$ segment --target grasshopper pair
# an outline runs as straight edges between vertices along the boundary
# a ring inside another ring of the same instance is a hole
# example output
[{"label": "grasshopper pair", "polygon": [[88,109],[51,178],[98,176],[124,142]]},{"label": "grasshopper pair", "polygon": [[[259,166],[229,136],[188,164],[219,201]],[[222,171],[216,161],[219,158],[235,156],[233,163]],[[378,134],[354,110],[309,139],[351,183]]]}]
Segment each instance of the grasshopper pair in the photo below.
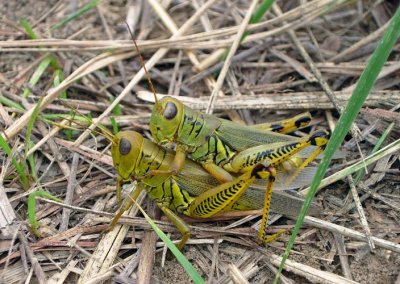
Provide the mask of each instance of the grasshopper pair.
[{"label": "grasshopper pair", "polygon": [[[131,131],[124,131],[117,134],[113,137],[109,134],[107,135],[112,143],[111,150],[114,166],[118,174],[117,189],[117,196],[124,181],[135,179],[139,181],[137,188],[125,201],[111,224],[111,228],[115,225],[119,218],[132,204],[140,192],[144,189],[168,218],[184,236],[178,245],[181,249],[189,237],[190,231],[187,225],[175,212],[192,217],[207,218],[226,211],[264,208],[263,219],[259,235],[259,239],[266,243],[276,238],[276,236],[266,238],[266,223],[272,198],[272,209],[288,215],[295,216],[301,208],[302,200],[279,191],[272,192],[273,183],[276,175],[275,168],[279,167],[283,162],[288,161],[298,152],[311,145],[318,146],[315,152],[319,153],[326,141],[324,140],[326,132],[318,131],[308,137],[301,139],[281,134],[267,132],[262,130],[263,135],[271,134],[275,137],[283,137],[291,142],[280,142],[267,145],[261,145],[262,149],[268,148],[262,162],[258,161],[254,162],[248,160],[247,165],[255,165],[242,170],[238,175],[233,176],[230,180],[222,182],[208,171],[207,172],[197,164],[185,158],[175,173],[171,171],[171,167],[180,156],[176,153],[167,150],[142,137],[139,133]],[[251,187],[255,180],[269,178],[266,194],[261,190]],[[295,118],[294,125],[309,119],[309,113]],[[287,206],[284,211],[277,209],[283,204]],[[293,129],[292,124],[279,129]],[[259,125],[255,127],[265,129],[269,125]],[[308,158],[300,167],[306,166]],[[283,124],[275,123],[271,127]],[[281,179],[285,178],[285,174],[283,173]]]},{"label": "grasshopper pair", "polygon": [[[180,249],[189,237],[189,228],[174,212],[197,218],[207,218],[222,212],[230,211],[238,208],[244,210],[240,205],[249,189],[256,179],[268,179],[264,197],[250,193],[250,199],[264,200],[263,205],[255,208],[263,208],[263,216],[258,238],[265,243],[277,237],[266,238],[266,225],[273,192],[273,186],[277,172],[285,162],[290,162],[296,154],[307,148],[314,147],[313,151],[306,160],[298,165],[297,172],[303,169],[322,152],[330,134],[325,131],[317,131],[304,138],[298,138],[273,131],[287,132],[307,125],[311,119],[309,112],[289,120],[268,124],[261,124],[250,128],[192,110],[173,98],[167,97],[160,101],[156,100],[150,121],[150,127],[154,140],[162,145],[173,142],[177,144],[175,153],[162,151],[134,132],[121,132],[115,136],[111,149],[114,164],[119,176],[117,184],[117,196],[123,182],[131,178],[140,179],[147,192],[169,219],[184,236],[179,244]],[[195,169],[197,173],[202,173],[202,190],[193,194],[193,190],[197,185],[194,180],[192,185],[179,184],[178,180],[188,176],[194,167],[192,162],[188,163],[187,154],[193,160],[202,166],[205,170]],[[135,199],[137,193],[133,193],[124,204],[112,223],[112,227],[121,215],[132,204],[131,199]],[[204,183],[204,170],[210,175]],[[298,174],[294,173],[292,179]],[[221,183],[216,186],[216,181]]]},{"label": "grasshopper pair", "polygon": [[[198,218],[207,218],[222,212],[237,210],[262,209],[264,191],[252,183],[256,178],[263,179],[271,175],[271,166],[260,164],[252,169],[232,178],[232,180],[220,184],[218,180],[193,161],[185,159],[184,164],[176,174],[167,174],[176,156],[174,152],[161,147],[133,131],[121,131],[112,138],[111,150],[114,166],[118,174],[117,187],[117,195],[123,182],[134,179],[138,181],[137,187],[124,201],[119,211],[111,223],[110,228],[114,227],[120,217],[131,206],[141,191],[145,190],[171,222],[175,225],[183,236],[177,248],[182,248],[191,234],[189,227],[176,213]],[[272,191],[272,182],[268,186],[271,190],[268,202],[272,201],[272,210],[287,215],[296,216],[300,210],[303,200],[282,191]],[[304,138],[304,141],[292,143],[290,147],[284,146],[278,147],[271,151],[271,157],[277,155],[286,149],[306,147],[308,143]],[[269,242],[278,236],[268,238],[262,235],[263,242]],[[288,176],[283,173],[277,177],[281,180]]]},{"label": "grasshopper pair", "polygon": [[[306,148],[311,144],[315,144],[312,140],[319,139],[316,135],[301,139],[291,136],[271,132],[264,129],[279,129],[284,132],[300,126],[299,121],[302,121],[301,126],[311,119],[307,112],[290,120],[269,124],[261,124],[252,127],[256,132],[260,131],[266,136],[281,137],[289,142],[273,143],[269,145],[268,165],[260,163],[251,170],[233,176],[231,180],[222,183],[198,164],[186,158],[178,172],[170,174],[170,170],[176,159],[177,155],[172,151],[161,147],[133,131],[123,131],[113,135],[101,126],[99,133],[111,142],[111,153],[114,166],[118,174],[117,183],[117,196],[120,200],[121,186],[125,181],[138,180],[137,188],[124,200],[120,209],[110,224],[110,228],[114,227],[121,216],[132,204],[141,191],[145,190],[167,217],[178,229],[182,234],[182,239],[178,245],[179,249],[183,247],[190,235],[189,227],[176,213],[194,217],[206,218],[223,211],[259,209],[264,207],[265,184],[254,184],[255,179],[268,177],[271,181],[267,184],[269,188],[267,210],[271,207],[272,211],[293,217],[297,215],[301,208],[303,202],[301,198],[288,194],[283,191],[272,191],[272,181],[275,176],[275,171],[273,167],[279,167],[286,161],[290,161],[298,150]],[[279,168],[277,178],[281,183],[291,175]],[[31,216],[32,227],[36,232],[37,224],[35,218]],[[266,238],[264,234],[262,240],[266,242],[273,240],[276,236]],[[203,213],[206,208],[213,208],[212,212]],[[280,157],[277,161],[276,157]]]}]

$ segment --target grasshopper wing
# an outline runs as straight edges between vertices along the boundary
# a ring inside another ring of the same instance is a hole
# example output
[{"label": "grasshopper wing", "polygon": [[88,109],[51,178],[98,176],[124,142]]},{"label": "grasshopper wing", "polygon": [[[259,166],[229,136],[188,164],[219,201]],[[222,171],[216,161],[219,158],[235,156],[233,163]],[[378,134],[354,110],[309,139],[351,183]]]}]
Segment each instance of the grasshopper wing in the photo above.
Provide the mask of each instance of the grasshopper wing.
[{"label": "grasshopper wing", "polygon": [[222,123],[216,131],[219,137],[230,145],[239,152],[246,149],[265,144],[269,144],[279,142],[294,142],[299,140],[299,138],[283,134],[255,129],[247,126],[241,125],[225,120],[221,119]]},{"label": "grasshopper wing", "polygon": [[[202,193],[220,184],[215,178],[210,175],[199,165],[187,159],[185,165],[180,173],[176,176],[173,177],[179,185],[181,189],[185,190],[193,196],[197,196]],[[297,216],[303,204],[304,199],[297,195],[290,194],[282,190],[274,190],[272,194],[271,211],[288,216]],[[238,208],[247,209],[259,209],[263,208],[263,204],[266,181],[257,181],[254,185],[249,188],[237,202]],[[305,168],[305,175],[299,175],[292,183],[289,188],[297,188],[309,184],[310,180],[310,175],[314,174],[316,168]],[[280,188],[288,188],[284,183],[287,178],[287,173],[278,173],[277,180]],[[318,211],[315,205],[310,208],[310,214],[315,215]]]}]

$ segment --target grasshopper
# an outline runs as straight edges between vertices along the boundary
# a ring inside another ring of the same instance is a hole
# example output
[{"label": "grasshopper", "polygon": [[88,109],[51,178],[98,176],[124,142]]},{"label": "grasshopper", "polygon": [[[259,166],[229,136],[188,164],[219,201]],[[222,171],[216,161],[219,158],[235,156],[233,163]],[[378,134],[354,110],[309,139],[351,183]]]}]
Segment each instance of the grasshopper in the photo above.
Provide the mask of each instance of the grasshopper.
[{"label": "grasshopper", "polygon": [[232,173],[250,176],[262,166],[263,172],[256,177],[269,179],[265,195],[264,202],[264,208],[261,226],[259,233],[259,239],[265,241],[266,231],[266,225],[276,170],[283,163],[289,161],[293,156],[309,146],[317,147],[311,154],[298,168],[297,172],[304,168],[322,152],[329,138],[329,133],[323,130],[317,131],[304,138],[297,138],[279,133],[246,127],[209,115],[204,114],[190,109],[172,97],[166,97],[155,104],[150,120],[150,130],[155,141],[161,145],[173,142],[177,144],[176,153],[169,170],[155,170],[148,173],[152,175],[175,174],[181,170],[186,160],[186,155],[203,166],[205,170],[222,183],[228,183],[233,181]]},{"label": "grasshopper", "polygon": [[[142,190],[145,190],[171,222],[182,233],[182,238],[178,245],[181,250],[190,235],[189,226],[175,213],[178,213],[192,217],[207,218],[222,212],[237,210],[262,209],[264,191],[252,183],[254,179],[263,174],[266,167],[261,166],[251,172],[247,172],[234,178],[231,182],[221,184],[200,166],[190,160],[186,161],[180,172],[176,175],[166,175],[146,176],[147,172],[154,170],[167,170],[174,158],[174,152],[163,148],[145,138],[140,134],[134,131],[123,131],[113,135],[101,127],[101,134],[111,142],[111,153],[114,166],[118,174],[117,183],[117,195],[120,195],[121,185],[127,181],[138,180],[137,186],[123,202],[119,210],[110,225],[110,230],[114,227],[124,212],[131,207],[134,201]],[[274,191],[272,195],[271,211],[291,216],[296,216],[300,210],[303,202],[301,198],[288,194],[282,191]],[[29,217],[33,231],[37,232],[38,223],[33,215]],[[206,209],[215,206],[215,202],[219,203],[216,210],[210,214]],[[284,175],[278,175],[278,179],[285,179]],[[27,212],[35,212],[34,207]],[[266,240],[273,240],[274,236]],[[50,196],[51,199],[59,200]],[[35,207],[34,203],[29,205]]]},{"label": "grasshopper", "polygon": [[[213,177],[196,164],[189,160],[177,175],[146,175],[150,171],[158,170],[162,171],[169,169],[174,159],[175,154],[142,137],[139,133],[132,131],[124,131],[115,135],[112,140],[111,151],[114,166],[118,174],[117,185],[117,191],[126,180],[138,180],[138,186],[124,202],[111,224],[111,228],[115,225],[120,216],[130,207],[140,192],[144,189],[147,193],[157,204],[160,209],[177,228],[183,236],[178,246],[181,249],[189,237],[190,233],[189,227],[175,212],[197,218],[207,218],[226,211],[249,209],[260,209],[263,202],[257,202],[256,200],[262,201],[263,191],[248,189],[256,179],[264,179],[269,176],[271,172],[270,165],[259,164],[250,171],[247,171],[228,182],[221,184]],[[298,209],[288,214],[292,216],[300,210],[299,201],[302,203],[301,199],[290,198],[283,192],[276,191],[273,195],[273,210],[279,206],[279,201],[285,202],[289,207],[293,206]],[[266,242],[276,238],[276,236],[266,238],[265,231],[261,231],[258,238]],[[288,147],[284,146],[274,149],[271,155],[279,153]],[[251,203],[245,202],[250,199]]]},{"label": "grasshopper", "polygon": [[[263,124],[250,127],[241,125],[193,110],[183,104],[177,99],[170,97],[165,97],[159,101],[156,97],[150,120],[150,130],[156,143],[163,145],[173,142],[177,143],[176,150],[176,155],[171,168],[168,173],[173,174],[177,173],[182,167],[186,153],[193,160],[201,164],[209,173],[222,182],[232,180],[231,173],[238,173],[247,171],[256,164],[271,159],[266,153],[284,145],[303,143],[317,147],[307,160],[299,166],[300,170],[321,153],[329,137],[329,132],[322,130],[316,131],[304,139],[283,134],[278,132],[283,132],[307,125],[310,119],[309,114],[301,115],[294,118],[293,123],[289,123],[290,120],[285,120],[286,126],[281,125],[277,122],[272,124]],[[276,164],[279,160],[283,161],[288,158],[280,158],[281,155],[286,157],[287,153],[281,153],[270,163]],[[162,172],[154,172],[151,174],[165,174]],[[300,152],[295,150],[290,156]]]}]

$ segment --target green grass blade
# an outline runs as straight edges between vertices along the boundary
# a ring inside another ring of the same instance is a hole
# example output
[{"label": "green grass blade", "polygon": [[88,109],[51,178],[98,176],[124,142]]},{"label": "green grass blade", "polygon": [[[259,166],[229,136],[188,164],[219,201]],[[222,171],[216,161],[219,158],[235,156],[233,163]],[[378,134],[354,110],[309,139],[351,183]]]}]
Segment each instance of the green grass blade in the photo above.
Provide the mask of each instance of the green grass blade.
[{"label": "green grass blade", "polygon": [[[116,134],[118,133],[118,125],[114,117],[111,117],[110,119],[113,130],[113,133]],[[115,115],[116,116],[121,116],[122,114],[122,112],[120,104],[117,104],[112,111]],[[111,101],[112,103],[115,99],[113,96],[111,99]]]},{"label": "green grass blade", "polygon": [[[121,116],[122,114],[122,112],[120,104],[118,104],[112,109],[114,110],[112,110],[115,115],[117,116]],[[113,96],[111,99],[111,101],[112,103],[115,99]]]},{"label": "green grass blade", "polygon": [[204,279],[199,274],[188,260],[182,253],[168,237],[168,236],[163,233],[153,221],[139,205],[135,202],[136,205],[142,213],[147,221],[155,232],[160,238],[167,246],[168,248],[174,255],[178,261],[182,266],[191,278],[192,279],[194,283],[205,283]]},{"label": "green grass blade", "polygon": [[27,158],[28,160],[30,165],[32,176],[35,180],[37,180],[37,176],[35,163],[33,153],[29,156],[27,156],[27,154],[30,149],[33,145],[32,141],[31,140],[31,136],[34,124],[39,114],[40,110],[40,106],[43,98],[40,98],[40,99],[36,105],[32,114],[32,115],[29,120],[27,126],[27,131],[25,137],[25,153],[24,162]]},{"label": "green grass blade", "polygon": [[365,69],[358,80],[356,87],[351,97],[338,122],[330,140],[327,145],[320,165],[313,179],[310,191],[305,201],[301,212],[298,218],[293,232],[291,236],[284,254],[277,274],[273,283],[278,283],[280,274],[292,248],[296,237],[304,220],[304,218],[311,204],[313,198],[335,152],[339,147],[349,130],[359,111],[367,97],[378,75],[386,61],[398,38],[400,33],[400,9],[399,7],[391,20],[390,24],[383,38],[379,43],[376,49],[372,55]]},{"label": "green grass blade", "polygon": [[[35,122],[38,116],[40,110],[40,106],[43,98],[40,98],[33,111],[32,115],[29,120],[27,126],[27,131],[25,137],[25,152],[26,154],[29,150],[30,141],[31,135],[33,128]],[[26,156],[25,157],[26,159]]]},{"label": "green grass blade", "polygon": [[[374,146],[370,154],[372,154],[379,150],[382,145],[385,141],[392,129],[394,128],[395,124],[396,123],[391,123],[385,131],[381,136],[377,142]],[[365,175],[365,169],[361,169],[357,174],[354,180],[355,185],[356,185],[360,182],[361,178]]]},{"label": "green grass blade", "polygon": [[37,39],[38,37],[34,32],[32,28],[28,22],[24,19],[22,19],[21,21],[20,19],[20,24],[24,29],[28,35],[31,39]]},{"label": "green grass blade", "polygon": [[119,132],[119,128],[117,123],[114,117],[110,117],[111,124],[113,129],[113,133],[116,134]]},{"label": "green grass blade", "polygon": [[25,109],[19,104],[7,98],[2,95],[0,97],[0,103],[6,106],[10,107],[23,111],[25,111]]},{"label": "green grass blade", "polygon": [[75,12],[68,16],[60,22],[54,25],[51,29],[52,30],[54,30],[62,27],[66,24],[80,16],[96,6],[101,0],[93,0],[86,4]]},{"label": "green grass blade", "polygon": [[[56,87],[64,80],[64,75],[61,69],[56,69],[55,72],[55,76],[53,82],[53,86]],[[61,92],[59,98],[63,99],[67,99],[67,94],[65,90]]]},{"label": "green grass blade", "polygon": [[[50,64],[53,59],[53,57],[51,56],[47,56],[42,60],[29,81],[30,86],[35,86],[40,79],[47,68]],[[27,98],[29,96],[30,92],[30,90],[29,89],[25,89],[23,94],[23,98]]]},{"label": "green grass blade", "polygon": [[[32,154],[28,156],[28,160],[31,171],[31,175],[34,181],[37,181],[38,179],[37,171],[36,167],[36,163],[33,154]],[[31,141],[29,141],[29,149],[31,149],[35,144]]]},{"label": "green grass blade", "polygon": [[6,140],[4,139],[2,135],[0,135],[0,148],[4,151],[6,155],[10,157],[13,164],[20,178],[21,183],[24,189],[27,189],[29,186],[29,181],[27,175],[25,174],[24,167],[13,157],[11,148],[8,144]]},{"label": "green grass blade", "polygon": [[37,230],[40,225],[40,224],[36,219],[36,197],[41,197],[56,201],[62,203],[63,201],[47,192],[42,190],[40,190],[30,194],[28,198],[28,219],[32,229],[33,233],[38,236],[39,234]]},{"label": "green grass blade", "polygon": [[257,8],[254,12],[251,18],[249,23],[251,24],[258,23],[260,20],[269,9],[272,5],[274,2],[274,0],[264,0]]}]

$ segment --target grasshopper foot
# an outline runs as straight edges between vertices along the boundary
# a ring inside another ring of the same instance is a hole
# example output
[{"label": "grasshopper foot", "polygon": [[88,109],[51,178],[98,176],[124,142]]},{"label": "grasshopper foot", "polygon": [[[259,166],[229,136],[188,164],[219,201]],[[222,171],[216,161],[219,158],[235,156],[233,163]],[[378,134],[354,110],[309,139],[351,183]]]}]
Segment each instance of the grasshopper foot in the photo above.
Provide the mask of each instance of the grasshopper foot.
[{"label": "grasshopper foot", "polygon": [[264,235],[262,239],[258,239],[260,245],[265,245],[272,242],[276,240],[283,234],[287,231],[282,229],[279,232],[272,235],[266,236],[268,235]]}]

